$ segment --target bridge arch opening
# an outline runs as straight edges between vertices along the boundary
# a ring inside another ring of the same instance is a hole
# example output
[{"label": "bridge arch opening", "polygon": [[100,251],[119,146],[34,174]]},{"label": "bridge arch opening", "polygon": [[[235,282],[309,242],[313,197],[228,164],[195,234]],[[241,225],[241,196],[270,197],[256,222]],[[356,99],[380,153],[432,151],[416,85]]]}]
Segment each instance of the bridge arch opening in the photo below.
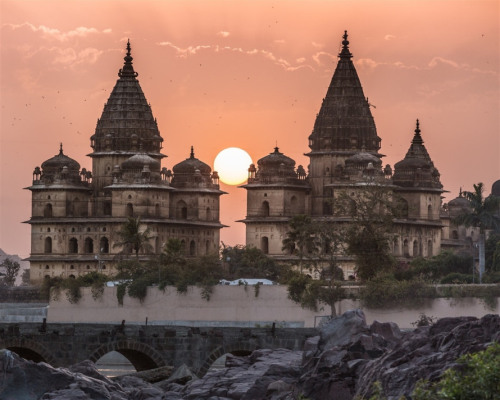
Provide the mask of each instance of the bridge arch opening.
[{"label": "bridge arch opening", "polygon": [[204,362],[198,370],[196,376],[203,377],[207,373],[209,369],[214,368],[221,368],[225,366],[225,362],[228,355],[230,354],[234,356],[242,357],[250,355],[253,351],[259,348],[253,344],[246,342],[238,342],[236,343],[230,343],[222,347],[219,347],[213,351],[210,355]]},{"label": "bridge arch opening", "polygon": [[100,358],[95,362],[96,367],[100,373],[109,378],[126,374],[136,372],[137,370],[128,358],[123,355],[117,351],[112,351],[107,353]]},{"label": "bridge arch opening", "polygon": [[43,362],[47,363],[48,362],[42,355],[35,351],[31,349],[23,347],[11,346],[6,348],[15,353],[21,357],[27,360],[29,360],[37,363],[39,362]]},{"label": "bridge arch opening", "polygon": [[114,342],[102,346],[88,358],[95,363],[107,354],[114,351],[126,358],[136,371],[142,371],[161,367],[166,365],[165,362],[159,353],[154,349],[146,344],[133,341],[120,341]]}]

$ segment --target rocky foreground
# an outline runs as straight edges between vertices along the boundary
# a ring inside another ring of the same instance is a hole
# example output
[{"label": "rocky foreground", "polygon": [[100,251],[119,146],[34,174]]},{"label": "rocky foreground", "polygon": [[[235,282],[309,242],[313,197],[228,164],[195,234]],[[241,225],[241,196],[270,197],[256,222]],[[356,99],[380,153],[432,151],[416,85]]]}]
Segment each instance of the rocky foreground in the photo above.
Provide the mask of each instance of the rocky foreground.
[{"label": "rocky foreground", "polygon": [[0,351],[0,400],[32,399],[153,400],[205,399],[210,400],[289,400],[303,398],[314,400],[350,400],[358,396],[369,398],[374,382],[379,381],[388,399],[397,399],[404,394],[409,399],[417,380],[424,379],[436,381],[445,370],[455,366],[455,361],[460,355],[485,349],[492,341],[500,342],[500,315],[488,315],[480,319],[471,317],[445,318],[430,326],[418,328],[411,332],[401,332],[396,324],[374,322],[371,326],[367,325],[362,311],[354,309],[334,319],[322,328],[319,336],[309,339],[303,352],[284,350],[257,350],[247,357],[228,356],[225,368],[208,372],[202,379],[196,379],[185,366],[176,371],[167,379],[152,384],[147,382],[148,376],[136,374],[109,379],[101,375],[90,361],[77,364],[69,368],[54,368],[46,364],[27,361],[7,350]]}]

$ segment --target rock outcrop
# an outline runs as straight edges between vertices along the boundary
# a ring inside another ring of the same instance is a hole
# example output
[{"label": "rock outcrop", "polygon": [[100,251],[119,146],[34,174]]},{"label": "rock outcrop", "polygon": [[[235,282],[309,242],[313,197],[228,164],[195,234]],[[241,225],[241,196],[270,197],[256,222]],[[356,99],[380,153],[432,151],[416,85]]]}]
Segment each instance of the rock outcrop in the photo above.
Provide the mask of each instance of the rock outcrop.
[{"label": "rock outcrop", "polygon": [[22,359],[8,350],[0,350],[0,399],[43,399],[60,400],[64,399],[157,400],[203,399],[212,400],[294,400],[300,396],[313,400],[351,400],[357,396],[369,398],[375,382],[379,381],[388,400],[398,399],[402,396],[410,397],[417,381],[421,379],[436,381],[446,369],[454,367],[456,359],[466,353],[476,352],[484,349],[492,342],[500,342],[500,315],[488,315],[480,319],[467,317],[441,319],[431,326],[421,327],[411,332],[401,332],[396,324],[374,322],[371,326],[367,325],[362,310],[347,311],[321,328],[319,336],[309,339],[301,352],[282,349],[270,350],[257,350],[247,357],[237,357],[228,355],[225,368],[210,371],[199,380],[186,366],[181,367],[167,379],[151,384],[136,375],[121,376],[112,380],[102,376],[91,362],[87,361],[68,368],[55,368],[43,363],[36,364]]}]

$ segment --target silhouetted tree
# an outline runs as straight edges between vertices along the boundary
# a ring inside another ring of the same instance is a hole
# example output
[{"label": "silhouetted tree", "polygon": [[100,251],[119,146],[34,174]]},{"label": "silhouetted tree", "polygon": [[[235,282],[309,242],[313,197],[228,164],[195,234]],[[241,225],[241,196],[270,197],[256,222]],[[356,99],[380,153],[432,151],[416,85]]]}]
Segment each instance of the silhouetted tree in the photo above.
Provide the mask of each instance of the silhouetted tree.
[{"label": "silhouetted tree", "polygon": [[470,205],[470,211],[465,210],[454,219],[454,223],[458,225],[463,225],[467,227],[473,226],[478,227],[480,231],[479,236],[479,280],[482,284],[482,279],[485,269],[485,235],[486,231],[492,229],[496,231],[500,231],[500,219],[498,214],[500,203],[500,198],[492,195],[485,198],[483,195],[484,189],[483,183],[473,184],[474,192],[465,191],[464,196],[468,201]]},{"label": "silhouetted tree", "polygon": [[1,267],[5,268],[5,275],[2,281],[5,285],[9,286],[13,286],[15,285],[15,281],[20,269],[20,264],[17,262],[13,261],[9,258],[6,258],[0,265]]},{"label": "silhouetted tree", "polygon": [[117,247],[122,246],[126,250],[130,252],[134,252],[137,260],[139,257],[139,252],[142,251],[147,253],[152,251],[152,246],[149,242],[151,238],[150,233],[150,229],[147,228],[141,232],[141,224],[139,216],[138,218],[128,218],[127,222],[123,224],[121,230],[117,232],[120,239],[119,241],[115,243],[113,247]]}]

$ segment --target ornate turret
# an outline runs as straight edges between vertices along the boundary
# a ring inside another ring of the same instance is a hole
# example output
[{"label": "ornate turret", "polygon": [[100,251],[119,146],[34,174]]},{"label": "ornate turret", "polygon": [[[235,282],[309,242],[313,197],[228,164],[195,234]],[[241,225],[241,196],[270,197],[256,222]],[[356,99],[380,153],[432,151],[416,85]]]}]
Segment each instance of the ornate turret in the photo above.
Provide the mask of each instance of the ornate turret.
[{"label": "ornate turret", "polygon": [[183,161],[177,164],[172,168],[173,172],[172,186],[176,187],[197,186],[212,186],[212,180],[211,167],[194,156],[194,149],[192,145],[191,148],[190,157]]},{"label": "ornate turret", "polygon": [[61,142],[60,146],[59,153],[55,156],[45,161],[41,164],[41,180],[46,184],[52,183],[56,179],[63,179],[69,182],[78,183],[81,181],[80,174],[80,164],[76,161],[63,153],[63,146]]},{"label": "ornate turret", "polygon": [[424,145],[419,126],[419,121],[417,118],[415,133],[409,149],[404,159],[394,165],[393,184],[404,187],[421,187],[442,189],[442,185],[440,181],[440,175],[438,171],[435,167]]},{"label": "ornate turret", "polygon": [[326,95],[323,101],[315,122],[313,131],[309,137],[309,146],[312,150],[309,156],[326,152],[338,152],[350,155],[362,150],[376,154],[380,148],[381,139],[377,135],[375,124],[370,109],[370,105],[364,95],[361,84],[352,60],[352,55],[348,46],[347,31],[345,31],[338,63]]},{"label": "ornate turret", "polygon": [[127,42],[127,50],[123,67],[118,73],[119,78],[103,110],[101,117],[97,122],[95,133],[91,138],[91,147],[95,150],[90,156],[95,157],[103,153],[118,152],[124,152],[135,153],[141,150],[157,158],[163,157],[160,153],[163,140],[160,135],[156,120],[153,116],[151,108],[146,99],[137,79],[138,73],[133,70],[130,42]]}]

